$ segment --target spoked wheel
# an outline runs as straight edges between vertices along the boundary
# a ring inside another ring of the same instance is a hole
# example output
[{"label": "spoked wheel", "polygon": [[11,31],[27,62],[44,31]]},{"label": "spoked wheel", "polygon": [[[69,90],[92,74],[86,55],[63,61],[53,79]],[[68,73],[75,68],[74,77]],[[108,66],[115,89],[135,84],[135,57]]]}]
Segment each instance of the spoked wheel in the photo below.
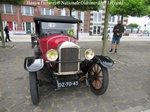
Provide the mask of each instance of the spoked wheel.
[{"label": "spoked wheel", "polygon": [[88,74],[90,79],[89,81],[91,89],[92,92],[97,95],[101,95],[104,94],[107,89],[109,81],[109,77],[107,68],[104,67],[104,66],[97,64],[95,64],[91,69]]},{"label": "spoked wheel", "polygon": [[37,105],[39,101],[38,87],[37,80],[37,72],[29,72],[29,76],[30,90],[31,98],[34,105]]}]

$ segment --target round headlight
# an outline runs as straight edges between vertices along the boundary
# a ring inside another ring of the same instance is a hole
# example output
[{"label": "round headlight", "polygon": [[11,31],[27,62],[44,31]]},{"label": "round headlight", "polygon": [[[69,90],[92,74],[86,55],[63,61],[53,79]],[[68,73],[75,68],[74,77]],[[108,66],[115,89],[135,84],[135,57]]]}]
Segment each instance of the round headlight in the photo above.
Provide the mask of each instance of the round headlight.
[{"label": "round headlight", "polygon": [[91,49],[87,49],[85,52],[85,57],[87,60],[91,60],[95,55],[94,51]]},{"label": "round headlight", "polygon": [[58,54],[56,50],[52,49],[48,51],[47,50],[46,56],[49,61],[54,61],[58,58]]}]

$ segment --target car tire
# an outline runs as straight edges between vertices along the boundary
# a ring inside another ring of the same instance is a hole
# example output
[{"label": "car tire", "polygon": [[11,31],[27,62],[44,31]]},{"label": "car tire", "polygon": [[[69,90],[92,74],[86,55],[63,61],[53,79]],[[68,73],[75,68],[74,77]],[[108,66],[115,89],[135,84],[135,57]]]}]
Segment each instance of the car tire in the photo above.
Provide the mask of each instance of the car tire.
[{"label": "car tire", "polygon": [[88,76],[90,80],[89,81],[90,87],[92,92],[96,95],[101,95],[105,93],[108,87],[109,80],[108,69],[105,67],[99,64],[95,64],[90,70],[88,73]]},{"label": "car tire", "polygon": [[31,98],[34,105],[37,105],[39,101],[38,87],[37,80],[37,72],[29,72],[29,76],[30,90]]}]

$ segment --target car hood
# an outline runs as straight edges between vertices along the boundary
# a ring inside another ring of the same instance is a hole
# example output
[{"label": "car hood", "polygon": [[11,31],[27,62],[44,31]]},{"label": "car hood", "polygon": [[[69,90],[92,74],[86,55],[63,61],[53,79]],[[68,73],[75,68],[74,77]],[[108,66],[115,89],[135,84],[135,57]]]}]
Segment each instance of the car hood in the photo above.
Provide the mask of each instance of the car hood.
[{"label": "car hood", "polygon": [[42,52],[43,56],[45,56],[47,51],[51,49],[55,49],[56,50],[58,46],[64,42],[69,41],[75,43],[76,43],[77,39],[68,35],[54,34],[49,36],[48,36],[44,38],[40,38],[39,40],[39,44],[41,52]]}]

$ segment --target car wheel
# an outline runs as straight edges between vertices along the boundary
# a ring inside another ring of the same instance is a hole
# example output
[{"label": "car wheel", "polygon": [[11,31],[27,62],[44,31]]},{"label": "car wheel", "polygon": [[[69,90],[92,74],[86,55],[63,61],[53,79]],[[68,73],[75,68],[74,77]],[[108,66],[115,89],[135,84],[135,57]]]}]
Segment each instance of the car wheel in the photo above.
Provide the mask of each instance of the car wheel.
[{"label": "car wheel", "polygon": [[101,95],[105,93],[107,89],[109,81],[109,77],[107,68],[104,67],[104,66],[97,64],[95,64],[90,70],[88,73],[89,79],[90,79],[89,81],[90,87],[92,92],[97,95]]},{"label": "car wheel", "polygon": [[39,101],[38,87],[37,82],[37,72],[29,72],[29,76],[30,90],[31,98],[34,105],[37,105]]}]

